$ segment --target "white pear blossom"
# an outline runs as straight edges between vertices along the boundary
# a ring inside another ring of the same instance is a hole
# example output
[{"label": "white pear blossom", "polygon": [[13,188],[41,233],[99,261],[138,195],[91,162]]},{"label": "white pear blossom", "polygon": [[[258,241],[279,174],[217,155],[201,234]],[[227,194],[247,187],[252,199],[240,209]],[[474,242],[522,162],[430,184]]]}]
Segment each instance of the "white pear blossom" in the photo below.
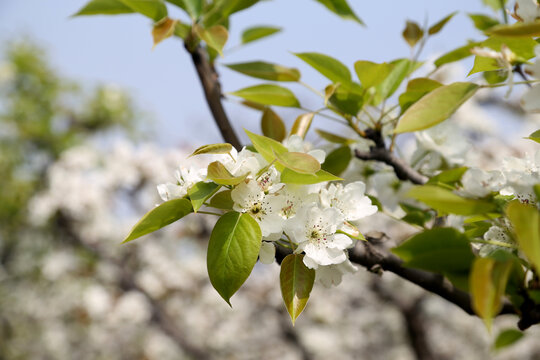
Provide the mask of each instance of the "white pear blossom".
[{"label": "white pear blossom", "polygon": [[503,250],[507,251],[512,248],[504,245],[506,244],[511,245],[513,242],[508,234],[507,230],[502,227],[498,226],[491,226],[488,230],[484,235],[484,240],[487,241],[492,242],[492,244],[481,244],[479,251],[479,255],[483,257],[489,256],[489,255],[498,250]]},{"label": "white pear blossom", "polygon": [[274,262],[275,258],[275,253],[276,251],[274,243],[265,241],[263,241],[259,252],[259,261],[263,264],[270,264]]},{"label": "white pear blossom", "polygon": [[325,207],[331,207],[339,210],[346,220],[351,221],[355,221],[373,214],[377,212],[377,207],[372,204],[370,199],[364,194],[366,187],[364,183],[360,181],[358,181],[348,184],[344,187],[340,184],[330,184],[328,189],[322,189],[320,194],[321,204]]},{"label": "white pear blossom", "polygon": [[261,155],[257,153],[253,152],[249,150],[244,147],[239,153],[233,148],[230,153],[230,155],[225,155],[222,160],[220,160],[230,173],[235,176],[242,176],[246,174],[251,174],[251,176],[255,176],[267,163]]},{"label": "white pear blossom", "polygon": [[236,211],[249,214],[258,222],[264,238],[279,239],[283,230],[284,219],[279,214],[280,209],[282,208],[283,200],[281,196],[274,194],[266,194],[261,189],[256,181],[252,180],[248,180],[247,182],[243,182],[236,186],[231,193],[232,200],[234,201],[233,209]]},{"label": "white pear blossom", "polygon": [[516,0],[514,11],[514,17],[526,23],[534,22],[538,18],[540,17],[540,6],[536,0]]},{"label": "white pear blossom", "polygon": [[319,266],[316,271],[316,281],[320,282],[324,286],[328,288],[332,286],[332,285],[336,286],[340,284],[342,280],[343,275],[350,273],[354,273],[359,269],[354,265],[347,258],[347,260],[339,264],[324,266]]},{"label": "white pear blossom", "polygon": [[305,251],[304,262],[307,267],[316,269],[320,265],[340,264],[348,259],[344,250],[353,245],[353,241],[347,236],[336,232],[342,225],[344,220],[343,216],[337,209],[331,208],[325,208],[321,209],[317,203],[311,203],[300,208],[295,217],[289,219],[285,225],[285,231],[298,245],[297,252]]},{"label": "white pear blossom", "polygon": [[503,173],[497,170],[488,172],[481,169],[471,168],[466,171],[461,180],[463,186],[460,190],[460,193],[468,197],[483,197],[494,191],[498,191],[505,185],[506,181]]},{"label": "white pear blossom", "polygon": [[257,183],[263,192],[268,193],[274,193],[282,188],[284,184],[279,182],[280,180],[280,174],[274,166],[272,165],[264,172],[256,178]]},{"label": "white pear blossom", "polygon": [[181,198],[187,195],[188,189],[196,183],[202,181],[206,178],[206,168],[197,168],[193,167],[188,168],[180,167],[175,173],[177,183],[175,184],[169,182],[167,183],[158,185],[157,188],[159,194],[163,201],[166,201],[177,198]]},{"label": "white pear blossom", "polygon": [[418,162],[427,152],[432,151],[440,155],[447,161],[449,165],[460,165],[464,163],[466,154],[470,149],[470,145],[461,131],[458,126],[450,121],[445,121],[426,130],[417,132],[416,137],[418,149],[413,156],[412,163]]},{"label": "white pear blossom", "polygon": [[318,149],[311,149],[311,144],[303,140],[301,136],[297,135],[291,135],[289,138],[284,140],[283,143],[288,150],[292,152],[301,152],[306,153],[314,157],[319,163],[323,163],[325,159],[326,155],[325,151]]},{"label": "white pear blossom", "polygon": [[536,184],[540,182],[540,149],[534,155],[523,158],[510,157],[503,160],[503,172],[506,178],[506,187],[500,192],[505,195],[513,195],[523,202],[534,203],[536,202],[536,197],[532,187]]},{"label": "white pear blossom", "polygon": [[281,204],[282,206],[279,211],[279,213],[284,219],[288,219],[295,216],[300,207],[305,204],[309,203],[318,202],[319,199],[317,194],[315,192],[311,192],[312,187],[308,186],[297,185],[291,184],[287,184],[279,193],[283,200]]}]

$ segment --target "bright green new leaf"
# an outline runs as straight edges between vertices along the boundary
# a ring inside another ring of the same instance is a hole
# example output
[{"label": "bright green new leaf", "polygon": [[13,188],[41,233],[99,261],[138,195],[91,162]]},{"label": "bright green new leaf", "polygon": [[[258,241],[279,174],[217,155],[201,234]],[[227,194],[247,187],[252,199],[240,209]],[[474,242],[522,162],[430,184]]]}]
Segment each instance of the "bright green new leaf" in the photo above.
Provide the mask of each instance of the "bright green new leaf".
[{"label": "bright green new leaf", "polygon": [[209,179],[220,185],[237,185],[245,179],[248,174],[241,176],[233,176],[226,168],[222,163],[218,161],[214,161],[208,165],[207,174],[208,179]]},{"label": "bright green new leaf", "polygon": [[245,30],[244,31],[241,36],[241,40],[242,44],[246,44],[260,39],[266,37],[270,36],[279,32],[282,30],[281,28],[268,26],[255,26],[257,27],[252,27]]},{"label": "bright green new leaf", "polygon": [[203,8],[204,2],[203,0],[182,0],[184,4],[184,7],[183,7],[190,16],[193,19],[197,19],[201,16]]},{"label": "bright green new leaf", "polygon": [[339,181],[343,180],[343,179],[329,173],[324,170],[320,170],[314,174],[305,174],[299,173],[287,168],[282,171],[280,179],[282,183],[291,184],[300,184],[307,185],[314,184],[322,182],[331,181]]},{"label": "bright green new leaf", "polygon": [[262,240],[262,236],[260,228],[256,221],[248,214],[241,214],[237,212],[229,212],[219,218],[212,231],[208,245],[207,260],[207,267],[210,280],[213,286],[227,303],[230,305],[230,299],[246,280],[249,276],[257,260]]},{"label": "bright green new leaf", "polygon": [[328,154],[323,164],[321,165],[322,169],[332,174],[341,175],[347,168],[352,158],[352,154],[351,149],[347,146],[341,146]]},{"label": "bright green new leaf", "polygon": [[406,23],[405,29],[403,30],[402,35],[406,42],[408,43],[410,47],[414,47],[419,40],[424,36],[424,32],[416,22],[407,20]]},{"label": "bright green new leaf", "polygon": [[167,16],[167,9],[165,5],[162,0],[120,0],[123,4],[130,8],[134,11],[139,13],[157,22]]},{"label": "bright green new leaf", "polygon": [[455,229],[451,228],[433,228],[422,232],[413,236],[391,251],[401,258],[406,266],[444,274],[445,273],[466,273],[470,268],[474,258],[468,238]]},{"label": "bright green new leaf", "polygon": [[160,229],[184,217],[193,211],[190,201],[184,198],[179,199],[173,199],[163,203],[146,213],[132,229],[128,235],[123,241],[123,244]]},{"label": "bright green new leaf", "polygon": [[515,37],[519,38],[521,37],[525,38],[536,37],[540,36],[540,22],[524,23],[518,22],[511,25],[499,25],[491,27],[486,33],[490,35],[509,37]]},{"label": "bright green new leaf", "polygon": [[242,63],[232,64],[224,64],[230,69],[252,77],[268,80],[277,81],[298,81],[300,78],[300,73],[297,69],[285,67],[280,65],[259,61]]},{"label": "bright green new leaf", "polygon": [[540,143],[540,129],[530,134],[526,139],[529,139],[534,141],[538,143]]},{"label": "bright green new leaf", "polygon": [[362,25],[364,25],[363,21],[356,15],[345,0],[315,0],[325,6],[328,9],[337,15],[344,19],[351,20],[355,21]]},{"label": "bright green new leaf", "polygon": [[231,196],[231,191],[233,190],[225,190],[217,193],[213,196],[211,198],[209,204],[210,206],[218,209],[227,210],[232,210],[234,203]]},{"label": "bright green new leaf", "polygon": [[280,273],[280,285],[282,297],[293,324],[305,307],[309,298],[315,279],[315,270],[307,268],[303,261],[304,254],[289,254],[282,261]]},{"label": "bright green new leaf", "polygon": [[389,75],[394,66],[393,64],[385,63],[378,64],[370,61],[360,60],[355,62],[354,67],[357,75],[362,85],[366,89],[379,84]]},{"label": "bright green new leaf", "polygon": [[533,185],[533,190],[537,199],[538,202],[540,202],[540,183],[538,184]]},{"label": "bright green new leaf", "polygon": [[119,0],[91,0],[73,16],[94,15],[112,15],[133,13],[134,11],[129,7]]},{"label": "bright green new leaf", "polygon": [[466,215],[483,214],[495,210],[495,204],[480,200],[462,198],[451,191],[434,185],[415,186],[409,191],[408,196],[424,203],[443,214],[451,214]]},{"label": "bright green new leaf", "polygon": [[375,102],[377,103],[391,96],[397,90],[399,86],[411,71],[413,69],[413,65],[410,60],[406,59],[401,59],[390,63],[394,66],[390,72],[376,87],[378,96]]},{"label": "bright green new leaf", "polygon": [[263,113],[261,121],[261,127],[263,135],[280,142],[285,138],[286,134],[286,130],[285,125],[283,121],[279,116],[279,115],[269,108],[266,108]]},{"label": "bright green new leaf", "polygon": [[197,212],[207,199],[217,192],[221,185],[212,182],[208,182],[200,181],[195,184],[188,189],[188,195],[193,207],[194,212]]},{"label": "bright green new leaf", "polygon": [[351,81],[351,73],[347,67],[339,61],[327,55],[312,52],[310,53],[295,53],[295,55],[308,64],[328,79],[335,83],[340,83],[343,85],[348,85]]},{"label": "bright green new leaf", "polygon": [[340,136],[320,129],[316,129],[317,134],[324,139],[330,142],[334,143],[347,145],[355,143],[355,141],[351,139]]},{"label": "bright green new leaf", "polygon": [[328,107],[328,102],[341,112],[349,115],[356,116],[363,106],[364,99],[363,94],[363,90],[359,84],[351,83],[349,87],[335,86],[330,92],[328,86],[325,90],[326,94],[325,99],[325,103]]},{"label": "bright green new leaf", "polygon": [[509,328],[511,329],[506,329],[502,331],[498,334],[493,346],[496,351],[509,346],[512,345],[524,337],[524,333],[516,329]]},{"label": "bright green new leaf", "polygon": [[275,156],[278,162],[287,168],[301,174],[314,174],[318,172],[321,168],[320,163],[312,156],[306,153],[298,152],[285,152],[283,153],[274,153]]},{"label": "bright green new leaf", "polygon": [[449,52],[444,54],[438,58],[434,62],[435,66],[438,67],[442,66],[442,65],[458,61],[473,55],[470,50],[475,47],[480,46],[481,42],[472,42],[468,44],[453,50]]},{"label": "bright green new leaf", "polygon": [[432,177],[428,180],[427,184],[433,185],[444,184],[448,185],[453,186],[458,182],[459,182],[464,174],[468,169],[468,167],[461,167],[457,168],[446,170]]},{"label": "bright green new leaf", "polygon": [[472,306],[478,316],[483,319],[490,332],[493,318],[498,314],[502,306],[502,297],[504,296],[509,276],[513,266],[512,261],[498,261],[492,258],[477,258],[474,263],[470,275],[469,286],[472,297]]},{"label": "bright green new leaf", "polygon": [[204,154],[227,154],[231,152],[233,148],[231,144],[227,143],[216,143],[218,144],[214,144],[204,145],[196,149],[189,157]]},{"label": "bright green new leaf", "polygon": [[[283,153],[288,152],[287,148],[279,142],[276,141],[270,138],[253,133],[247,130],[245,130],[253,145],[257,151],[266,161],[270,163],[275,160],[275,153],[279,154]],[[283,169],[278,166],[278,170]]]},{"label": "bright green new leaf", "polygon": [[186,3],[185,5],[184,0],[164,0],[167,2],[177,6],[183,10],[187,12]]},{"label": "bright green new leaf", "polygon": [[475,28],[476,28],[481,31],[485,31],[499,24],[499,21],[491,17],[481,14],[468,14],[469,18],[473,21]]},{"label": "bright green new leaf", "polygon": [[430,35],[434,35],[441,31],[444,26],[450,21],[453,16],[457,14],[457,10],[456,12],[454,12],[445,17],[435,24],[430,27],[429,26],[428,33]]},{"label": "bright green new leaf", "polygon": [[535,206],[521,203],[519,200],[513,200],[508,206],[505,213],[512,224],[520,248],[534,268],[538,271],[540,270],[540,213]]},{"label": "bright green new leaf", "polygon": [[223,57],[223,49],[227,41],[228,37],[228,31],[224,26],[220,25],[215,25],[207,29],[204,28],[198,25],[194,25],[194,29],[197,34],[208,46],[216,51]]},{"label": "bright green new leaf", "polygon": [[242,89],[229,94],[261,104],[288,107],[300,107],[300,103],[291,90],[274,84],[262,84]]},{"label": "bright green new leaf", "polygon": [[212,0],[214,1],[209,1],[204,13],[202,22],[205,27],[209,27],[218,24],[224,25],[228,23],[230,15],[248,8],[254,5],[261,0]]},{"label": "bright green new leaf", "polygon": [[304,139],[310,127],[315,114],[312,112],[309,113],[306,113],[301,115],[297,117],[291,129],[290,134],[291,135],[297,135],[302,137]]},{"label": "bright green new leaf", "polygon": [[191,26],[178,22],[175,25],[174,31],[174,35],[183,39],[186,39],[187,37],[191,32]]},{"label": "bright green new leaf", "polygon": [[450,116],[467,100],[476,92],[479,86],[475,84],[466,82],[458,82],[448,85],[439,87],[426,95],[407,109],[400,119],[394,133],[400,133],[411,132],[425,129],[433,126],[445,120]]},{"label": "bright green new leaf", "polygon": [[409,107],[421,98],[428,93],[441,86],[442,84],[434,80],[427,78],[417,78],[410,81],[407,86],[407,90],[399,96],[399,102],[401,109],[402,113],[406,111]]}]

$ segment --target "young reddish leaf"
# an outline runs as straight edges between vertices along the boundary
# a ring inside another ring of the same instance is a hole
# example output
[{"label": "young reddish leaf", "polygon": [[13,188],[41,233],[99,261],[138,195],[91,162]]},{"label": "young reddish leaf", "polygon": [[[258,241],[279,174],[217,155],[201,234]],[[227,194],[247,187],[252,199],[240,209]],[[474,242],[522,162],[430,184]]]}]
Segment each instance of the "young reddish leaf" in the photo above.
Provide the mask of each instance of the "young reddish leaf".
[{"label": "young reddish leaf", "polygon": [[312,121],[314,117],[314,112],[309,112],[311,113],[306,113],[301,115],[297,117],[291,129],[290,135],[298,135],[302,137],[304,139],[311,125]]},{"label": "young reddish leaf", "polygon": [[190,157],[202,154],[227,154],[231,152],[232,150],[232,145],[227,143],[218,143],[214,144],[204,145],[198,148],[190,155],[188,156]]},{"label": "young reddish leaf", "polygon": [[166,17],[161,20],[155,24],[152,30],[153,42],[153,48],[159,43],[165,39],[172,36],[174,33],[176,24],[178,23],[178,20],[174,20],[168,17]]}]

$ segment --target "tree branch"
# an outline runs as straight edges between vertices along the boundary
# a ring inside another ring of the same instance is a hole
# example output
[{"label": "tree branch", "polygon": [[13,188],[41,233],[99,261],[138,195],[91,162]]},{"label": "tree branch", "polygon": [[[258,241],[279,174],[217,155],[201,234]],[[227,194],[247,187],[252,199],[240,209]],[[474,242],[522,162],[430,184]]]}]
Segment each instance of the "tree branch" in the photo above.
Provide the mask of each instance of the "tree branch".
[{"label": "tree branch", "polygon": [[370,152],[364,152],[357,150],[355,152],[355,156],[360,159],[366,161],[373,160],[383,162],[389,165],[393,168],[396,175],[400,180],[408,180],[415,184],[424,184],[427,180],[427,178],[412,168],[402,160],[393,155],[391,151],[386,148],[381,132],[378,130],[369,129],[365,131],[365,138],[374,141],[375,145],[370,147]]},{"label": "tree branch", "polygon": [[203,48],[196,46],[191,50],[186,41],[186,50],[190,53],[200,81],[203,88],[206,100],[216,123],[224,140],[229,143],[238,150],[243,148],[226,114],[221,101],[222,97],[221,89],[221,85],[219,81],[219,77],[213,65],[208,61],[208,57]]}]

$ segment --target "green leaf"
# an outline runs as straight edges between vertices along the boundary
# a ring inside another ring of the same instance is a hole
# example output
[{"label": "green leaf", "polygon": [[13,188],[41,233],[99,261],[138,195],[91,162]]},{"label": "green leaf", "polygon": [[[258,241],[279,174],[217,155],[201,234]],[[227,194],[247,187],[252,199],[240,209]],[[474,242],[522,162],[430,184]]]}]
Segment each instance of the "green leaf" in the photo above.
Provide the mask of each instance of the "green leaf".
[{"label": "green leaf", "polygon": [[540,143],[540,129],[530,134],[526,139],[529,139],[534,141],[538,143]]},{"label": "green leaf", "polygon": [[195,213],[203,205],[205,201],[218,191],[221,186],[212,182],[207,182],[201,181],[198,182],[188,189],[188,195]]},{"label": "green leaf", "polygon": [[341,175],[347,168],[352,158],[352,154],[351,149],[347,146],[341,146],[328,154],[323,164],[321,165],[322,169],[332,174]]},{"label": "green leaf", "polygon": [[94,15],[112,15],[133,13],[134,11],[129,7],[119,0],[91,0],[73,16]]},{"label": "green leaf", "polygon": [[300,78],[300,73],[297,69],[284,67],[280,65],[259,61],[242,63],[232,64],[224,64],[230,69],[252,77],[268,80],[277,81],[298,81]]},{"label": "green leaf", "polygon": [[291,129],[290,135],[297,135],[302,137],[304,139],[311,125],[312,121],[314,117],[314,112],[309,112],[311,113],[306,113],[301,115],[297,117]]},{"label": "green leaf", "polygon": [[303,174],[299,173],[285,167],[281,174],[281,182],[288,184],[300,184],[307,185],[314,184],[322,182],[331,181],[339,181],[344,179],[338,177],[323,170],[319,170],[316,174]]},{"label": "green leaf", "polygon": [[509,346],[512,345],[521,339],[524,335],[524,333],[518,330],[510,328],[511,329],[506,329],[502,331],[498,334],[493,347],[496,351]]},{"label": "green leaf", "polygon": [[162,19],[167,16],[167,9],[165,5],[162,0],[120,0],[123,4],[130,8],[134,11],[154,20],[156,22]]},{"label": "green leaf", "polygon": [[470,50],[475,47],[480,46],[481,42],[472,42],[468,44],[453,50],[441,56],[434,61],[435,66],[438,67],[442,66],[442,65],[458,61],[473,55]]},{"label": "green leaf", "polygon": [[430,35],[434,35],[441,31],[444,26],[450,21],[453,16],[457,14],[457,10],[456,12],[454,12],[445,17],[435,24],[431,26],[428,30],[428,34]]},{"label": "green leaf", "polygon": [[370,61],[360,60],[355,62],[354,67],[357,75],[363,87],[367,89],[368,88],[379,85],[390,73],[394,67],[394,64],[384,63],[379,64]]},{"label": "green leaf", "polygon": [[533,185],[533,190],[537,199],[537,203],[538,201],[540,204],[540,184],[537,184]]},{"label": "green leaf", "polygon": [[286,134],[286,130],[285,125],[282,119],[270,108],[266,108],[263,113],[261,121],[261,127],[263,135],[273,139],[280,142],[285,138]]},{"label": "green leaf", "polygon": [[407,59],[401,59],[390,64],[394,65],[388,76],[386,76],[376,88],[378,95],[376,102],[377,103],[391,96],[397,90],[399,86],[405,78],[410,72],[412,67],[411,61]]},{"label": "green leaf", "polygon": [[361,109],[362,109],[364,100],[363,95],[363,90],[358,84],[352,83],[349,87],[337,86],[329,85],[334,87],[328,91],[328,86],[325,90],[327,93],[327,100],[338,110],[346,114],[356,116]]},{"label": "green leaf", "polygon": [[[270,138],[253,133],[247,130],[245,130],[253,145],[257,151],[266,161],[270,163],[275,160],[275,153],[279,154],[284,153],[289,151],[285,146],[278,142]],[[279,170],[283,169],[278,167],[278,171]]]},{"label": "green leaf", "polygon": [[474,263],[470,275],[470,283],[469,287],[471,291],[473,308],[478,316],[483,319],[489,331],[491,330],[492,319],[495,317],[502,307],[502,296],[504,295],[509,276],[513,266],[513,261],[498,261],[493,258],[477,258]]},{"label": "green leaf", "polygon": [[212,0],[205,9],[202,23],[205,27],[209,27],[218,24],[224,25],[228,23],[230,15],[248,8],[254,5],[260,1],[258,0]]},{"label": "green leaf", "polygon": [[272,105],[288,107],[300,107],[300,103],[295,96],[289,89],[273,84],[262,84],[238,90],[229,94],[261,104],[268,105]]},{"label": "green leaf", "polygon": [[185,24],[178,22],[175,25],[174,31],[174,35],[181,38],[185,40],[187,37],[191,32],[191,27]]},{"label": "green leaf", "polygon": [[483,31],[487,30],[499,24],[499,21],[491,17],[481,14],[468,14],[469,18],[473,21],[474,25],[478,30]]},{"label": "green leaf", "polygon": [[350,144],[354,144],[355,142],[354,140],[337,135],[320,129],[316,129],[317,134],[322,138],[328,141],[333,143],[349,145]]},{"label": "green leaf", "polygon": [[415,186],[409,191],[408,196],[424,203],[443,214],[447,214],[470,215],[487,213],[495,209],[495,205],[486,201],[462,198],[451,191],[437,186],[429,185]]},{"label": "green leaf", "polygon": [[339,61],[327,55],[312,52],[310,53],[295,53],[295,55],[308,64],[331,81],[335,83],[340,83],[343,85],[348,85],[351,81],[351,75],[349,69]]},{"label": "green leaf", "polygon": [[219,218],[211,234],[208,246],[207,259],[207,267],[210,280],[213,286],[225,301],[230,305],[230,299],[246,280],[249,276],[257,260],[262,240],[262,236],[260,228],[256,221],[248,214],[241,214],[237,212],[228,212]]},{"label": "green leaf", "polygon": [[223,48],[227,42],[228,36],[228,31],[224,26],[220,25],[215,25],[207,29],[204,28],[198,25],[194,25],[194,29],[198,36],[211,48],[215,50],[223,57]]},{"label": "green leaf", "polygon": [[444,274],[445,273],[460,273],[467,272],[470,268],[474,258],[468,238],[455,229],[451,228],[433,228],[422,232],[413,236],[391,251],[401,258],[406,266]]},{"label": "green leaf", "polygon": [[184,217],[193,211],[190,201],[184,198],[179,199],[173,199],[163,203],[146,213],[132,229],[128,235],[123,241],[123,244],[160,229]]},{"label": "green leaf", "polygon": [[399,102],[401,109],[402,113],[406,110],[413,104],[421,98],[428,93],[441,86],[442,84],[434,80],[427,78],[417,78],[410,81],[407,86],[407,90],[399,96]]},{"label": "green leaf", "polygon": [[485,34],[491,35],[509,37],[515,37],[519,38],[521,37],[525,38],[536,37],[540,36],[540,22],[536,22],[526,23],[518,22],[511,25],[506,25],[506,24],[494,26],[487,30]]},{"label": "green leaf", "polygon": [[442,86],[430,92],[408,108],[400,119],[394,133],[398,133],[411,132],[425,129],[433,126],[445,120],[450,116],[467,100],[476,92],[479,86],[475,84],[466,82],[458,82],[448,85]]},{"label": "green leaf", "polygon": [[506,210],[506,214],[513,226],[516,237],[520,248],[534,268],[538,271],[540,270],[540,213],[534,206],[522,203],[518,200],[513,200],[508,206]]},{"label": "green leaf", "polygon": [[432,177],[428,180],[427,184],[432,185],[444,184],[448,185],[453,186],[458,182],[459,182],[464,174],[468,169],[468,167],[461,167],[457,168],[446,170]]},{"label": "green leaf", "polygon": [[201,16],[203,8],[204,2],[203,4],[203,0],[182,0],[184,4],[184,8],[188,14],[189,14],[192,19],[197,19]]},{"label": "green leaf", "polygon": [[232,210],[234,203],[232,199],[231,194],[232,190],[225,190],[217,193],[210,199],[209,204],[212,207],[219,209],[228,210]]},{"label": "green leaf", "polygon": [[189,157],[204,154],[227,154],[231,152],[233,148],[231,144],[225,143],[216,143],[218,144],[214,144],[204,145],[196,149]]},{"label": "green leaf", "polygon": [[243,31],[241,36],[241,40],[242,44],[246,44],[272,35],[277,33],[281,31],[282,29],[278,27],[264,26],[254,26],[256,27],[251,27]]},{"label": "green leaf", "polygon": [[305,307],[309,298],[315,279],[315,270],[307,268],[303,262],[304,255],[300,254],[289,254],[282,261],[280,273],[280,285],[282,297],[293,324]]},{"label": "green leaf", "polygon": [[508,0],[482,0],[485,5],[490,6],[493,10],[497,12],[503,9],[507,1]]},{"label": "green leaf", "polygon": [[275,156],[278,162],[287,168],[301,174],[311,174],[313,175],[318,172],[321,168],[320,163],[312,156],[306,153],[298,152],[286,152],[282,153],[274,153]]},{"label": "green leaf", "polygon": [[218,161],[214,161],[208,165],[207,175],[208,179],[209,179],[220,185],[236,185],[240,183],[245,179],[248,174],[241,176],[233,176],[226,168],[223,164]]},{"label": "green leaf", "polygon": [[362,25],[364,25],[363,21],[356,15],[345,0],[315,0],[325,6],[326,8],[342,18],[348,20],[352,20]]},{"label": "green leaf", "polygon": [[401,203],[400,206],[405,212],[406,214],[401,220],[406,222],[410,224],[418,225],[419,226],[424,227],[425,223],[432,219],[433,217],[432,213],[423,209],[403,203]]},{"label": "green leaf", "polygon": [[410,47],[414,47],[419,40],[424,36],[424,32],[416,22],[407,20],[406,23],[405,29],[403,30],[402,35],[406,42],[408,43]]}]

